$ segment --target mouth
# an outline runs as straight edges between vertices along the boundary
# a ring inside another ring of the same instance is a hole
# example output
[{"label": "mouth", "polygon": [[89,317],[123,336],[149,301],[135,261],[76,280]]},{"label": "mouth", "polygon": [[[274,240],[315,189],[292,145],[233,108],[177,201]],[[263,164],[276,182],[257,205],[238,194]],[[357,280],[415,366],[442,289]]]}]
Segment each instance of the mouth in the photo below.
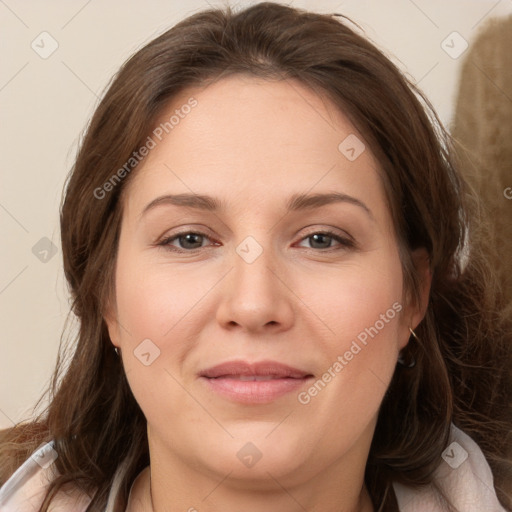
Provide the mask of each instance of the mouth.
[{"label": "mouth", "polygon": [[236,402],[248,404],[260,404],[272,402],[278,398],[297,390],[314,377],[312,374],[306,371],[274,361],[265,361],[253,363],[238,360],[221,364],[200,372],[199,377],[208,386],[209,390],[226,399]]}]

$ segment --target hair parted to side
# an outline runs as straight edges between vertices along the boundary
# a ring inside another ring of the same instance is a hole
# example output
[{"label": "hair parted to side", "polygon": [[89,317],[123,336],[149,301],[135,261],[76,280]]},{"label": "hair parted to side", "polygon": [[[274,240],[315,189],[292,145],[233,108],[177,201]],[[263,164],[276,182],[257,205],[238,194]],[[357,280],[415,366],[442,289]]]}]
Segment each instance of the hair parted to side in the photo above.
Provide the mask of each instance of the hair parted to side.
[{"label": "hair parted to side", "polygon": [[[235,72],[272,80],[295,79],[332,101],[353,123],[381,165],[382,177],[398,239],[407,296],[418,301],[418,280],[410,254],[420,246],[428,250],[433,278],[427,313],[406,351],[417,360],[413,370],[398,366],[379,413],[379,418],[367,466],[366,481],[376,509],[393,511],[391,485],[393,481],[415,486],[429,483],[447,445],[451,421],[477,441],[492,466],[498,497],[512,511],[511,482],[511,322],[504,316],[499,285],[487,263],[487,252],[492,250],[475,199],[457,171],[452,143],[426,99],[375,46],[351,29],[342,15],[324,15],[266,2],[237,12],[228,7],[200,12],[185,19],[138,51],[120,69],[93,115],[69,177],[61,209],[61,228],[64,265],[80,327],[66,370],[59,357],[51,388],[49,408],[36,419],[0,433],[1,483],[44,441],[56,439],[58,478],[52,483],[41,512],[45,512],[59,488],[71,482],[93,497],[89,511],[103,511],[116,470],[123,464],[116,510],[124,510],[133,479],[149,461],[145,418],[130,390],[121,363],[110,342],[103,314],[114,289],[114,270],[122,212],[120,196],[136,169],[99,200],[94,193],[144,144],[162,110],[180,92],[190,86],[202,86]],[[466,264],[461,267],[460,254],[465,240],[469,240]]]}]

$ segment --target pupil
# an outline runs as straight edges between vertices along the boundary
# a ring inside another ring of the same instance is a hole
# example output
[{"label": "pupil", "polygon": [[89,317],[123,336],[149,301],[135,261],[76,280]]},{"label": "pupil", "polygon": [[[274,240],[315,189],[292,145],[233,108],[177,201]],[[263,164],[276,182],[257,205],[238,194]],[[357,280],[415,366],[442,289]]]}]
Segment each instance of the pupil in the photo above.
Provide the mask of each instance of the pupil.
[{"label": "pupil", "polygon": [[[317,242],[319,238],[320,244],[322,244],[322,237],[324,240],[324,245],[325,243],[325,239],[329,239],[330,238],[329,235],[321,234],[316,234],[312,235],[314,242]],[[327,245],[328,246],[329,246],[328,242]]]},{"label": "pupil", "polygon": [[[197,242],[198,241],[194,242],[194,238],[197,237],[201,237],[201,235],[195,234],[188,234],[182,237],[183,238],[185,239],[185,245],[186,247],[190,242],[193,246],[195,242],[197,244]],[[199,247],[201,244],[201,242],[199,242]]]}]

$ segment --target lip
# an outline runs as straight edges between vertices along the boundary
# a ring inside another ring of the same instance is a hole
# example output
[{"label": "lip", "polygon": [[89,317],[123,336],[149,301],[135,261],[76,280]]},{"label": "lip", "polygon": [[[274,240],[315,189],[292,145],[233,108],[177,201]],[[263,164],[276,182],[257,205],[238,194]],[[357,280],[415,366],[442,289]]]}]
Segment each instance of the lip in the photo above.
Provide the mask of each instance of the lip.
[{"label": "lip", "polygon": [[200,372],[199,377],[213,392],[232,401],[248,404],[261,404],[271,402],[284,395],[297,390],[313,377],[312,373],[275,361],[264,361],[252,363],[240,360],[236,360],[223,363]]}]

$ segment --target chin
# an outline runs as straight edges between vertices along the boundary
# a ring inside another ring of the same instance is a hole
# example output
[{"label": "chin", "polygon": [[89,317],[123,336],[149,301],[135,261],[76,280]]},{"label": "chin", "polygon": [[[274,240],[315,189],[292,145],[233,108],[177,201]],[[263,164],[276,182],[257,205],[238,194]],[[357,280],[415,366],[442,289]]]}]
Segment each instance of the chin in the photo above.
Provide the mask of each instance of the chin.
[{"label": "chin", "polygon": [[[280,435],[269,434],[277,424],[264,423],[244,425],[228,430],[234,435],[233,439],[226,439],[227,435],[215,439],[208,443],[208,449],[200,452],[201,463],[223,477],[229,473],[230,479],[237,480],[246,487],[252,483],[256,488],[267,482],[275,489],[275,482],[272,477],[280,481],[287,480],[295,474],[301,473],[307,465],[307,455],[304,444],[298,435],[295,439],[285,428]],[[208,453],[206,460],[203,456]]]}]

